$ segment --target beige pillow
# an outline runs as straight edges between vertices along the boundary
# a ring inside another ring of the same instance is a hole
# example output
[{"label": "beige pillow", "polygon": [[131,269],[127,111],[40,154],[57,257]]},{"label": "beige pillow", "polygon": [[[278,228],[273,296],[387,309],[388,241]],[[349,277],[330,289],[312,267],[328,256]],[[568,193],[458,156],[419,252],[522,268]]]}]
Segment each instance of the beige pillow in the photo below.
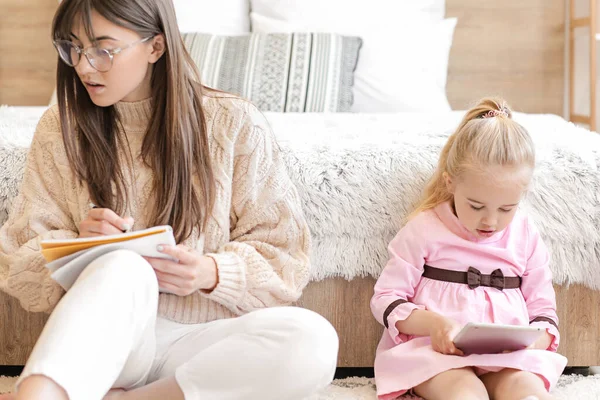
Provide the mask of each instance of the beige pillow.
[{"label": "beige pillow", "polygon": [[362,41],[359,37],[343,36],[331,33],[303,33],[253,33],[248,35],[228,36],[199,33],[187,33],[183,35],[184,42],[192,58],[200,70],[203,84],[227,92],[236,94],[253,102],[261,111],[280,112],[349,112],[353,101],[352,87],[354,80],[353,74],[356,66]]}]

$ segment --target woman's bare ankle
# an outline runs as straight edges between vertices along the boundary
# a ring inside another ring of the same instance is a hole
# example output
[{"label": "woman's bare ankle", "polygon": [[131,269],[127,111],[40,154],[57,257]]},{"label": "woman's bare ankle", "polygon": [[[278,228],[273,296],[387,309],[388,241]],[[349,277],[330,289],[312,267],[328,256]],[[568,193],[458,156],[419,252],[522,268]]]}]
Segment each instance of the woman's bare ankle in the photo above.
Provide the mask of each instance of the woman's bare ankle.
[{"label": "woman's bare ankle", "polygon": [[35,400],[39,399],[68,400],[68,397],[64,389],[54,381],[48,377],[41,375],[31,375],[23,380],[19,385],[16,400]]}]

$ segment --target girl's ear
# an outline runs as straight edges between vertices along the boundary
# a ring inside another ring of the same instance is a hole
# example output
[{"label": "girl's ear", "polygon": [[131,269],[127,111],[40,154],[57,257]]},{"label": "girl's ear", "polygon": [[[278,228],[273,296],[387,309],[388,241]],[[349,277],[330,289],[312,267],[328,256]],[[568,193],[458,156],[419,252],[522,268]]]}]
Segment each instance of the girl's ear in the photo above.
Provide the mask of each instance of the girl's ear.
[{"label": "girl's ear", "polygon": [[455,188],[454,182],[453,181],[449,174],[446,172],[443,173],[443,178],[447,189],[450,194],[454,194]]},{"label": "girl's ear", "polygon": [[149,57],[149,63],[155,64],[162,56],[166,50],[166,45],[164,35],[158,34],[152,39],[151,43],[152,47],[152,51]]}]

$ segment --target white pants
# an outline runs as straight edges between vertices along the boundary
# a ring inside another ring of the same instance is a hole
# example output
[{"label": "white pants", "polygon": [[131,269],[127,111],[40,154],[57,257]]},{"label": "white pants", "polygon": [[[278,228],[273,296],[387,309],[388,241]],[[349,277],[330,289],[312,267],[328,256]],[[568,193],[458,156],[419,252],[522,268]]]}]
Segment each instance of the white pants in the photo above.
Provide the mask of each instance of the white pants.
[{"label": "white pants", "polygon": [[314,312],[294,307],[269,308],[249,313],[240,317],[201,324],[182,324],[157,317],[158,285],[154,272],[145,260],[133,252],[121,250],[100,257],[89,265],[59,303],[49,319],[16,386],[26,377],[35,374],[45,375],[63,387],[71,400],[100,400],[111,387],[130,389],[173,375],[187,399],[217,400],[268,399],[288,400],[303,399],[329,384],[333,378],[337,361],[338,341],[337,334],[329,322]]}]

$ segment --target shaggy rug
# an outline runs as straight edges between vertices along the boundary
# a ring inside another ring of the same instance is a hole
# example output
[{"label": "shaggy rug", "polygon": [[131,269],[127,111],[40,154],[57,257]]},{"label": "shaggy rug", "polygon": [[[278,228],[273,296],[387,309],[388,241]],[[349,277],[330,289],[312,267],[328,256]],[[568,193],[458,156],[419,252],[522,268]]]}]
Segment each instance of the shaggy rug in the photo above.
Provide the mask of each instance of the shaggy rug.
[{"label": "shaggy rug", "polygon": [[[441,147],[462,118],[463,112],[449,112],[434,115],[409,113],[395,114],[353,114],[265,113],[284,152],[289,172],[302,197],[304,211],[313,236],[312,279],[318,280],[333,276],[349,278],[369,275],[377,277],[387,260],[387,245],[402,225],[405,217],[415,204],[436,163]],[[556,284],[578,283],[600,290],[600,187],[600,135],[578,127],[557,116],[549,115],[529,115],[516,113],[514,118],[528,129],[536,143],[538,166],[533,187],[522,206],[536,221],[543,237],[553,256],[551,266]],[[0,225],[5,221],[6,211],[16,195],[22,175],[26,151],[43,108],[0,107]]]},{"label": "shaggy rug", "polygon": [[[333,381],[331,385],[319,393],[308,398],[305,400],[376,400],[375,389],[372,379],[355,377]],[[586,377],[579,375],[563,375],[553,393],[558,400],[600,400],[600,375],[594,375]],[[16,378],[0,377],[0,393],[6,393],[10,391]],[[420,397],[408,396],[402,396],[401,400],[417,400],[421,399]]]},{"label": "shaggy rug", "polygon": [[[319,393],[305,400],[376,400],[375,387],[372,379],[355,377],[335,381],[328,387]],[[578,375],[563,375],[560,379],[556,387],[553,391],[553,395],[559,400],[600,400],[600,376],[596,375],[585,377]],[[399,398],[403,400],[421,400],[423,398],[407,395]]]}]

